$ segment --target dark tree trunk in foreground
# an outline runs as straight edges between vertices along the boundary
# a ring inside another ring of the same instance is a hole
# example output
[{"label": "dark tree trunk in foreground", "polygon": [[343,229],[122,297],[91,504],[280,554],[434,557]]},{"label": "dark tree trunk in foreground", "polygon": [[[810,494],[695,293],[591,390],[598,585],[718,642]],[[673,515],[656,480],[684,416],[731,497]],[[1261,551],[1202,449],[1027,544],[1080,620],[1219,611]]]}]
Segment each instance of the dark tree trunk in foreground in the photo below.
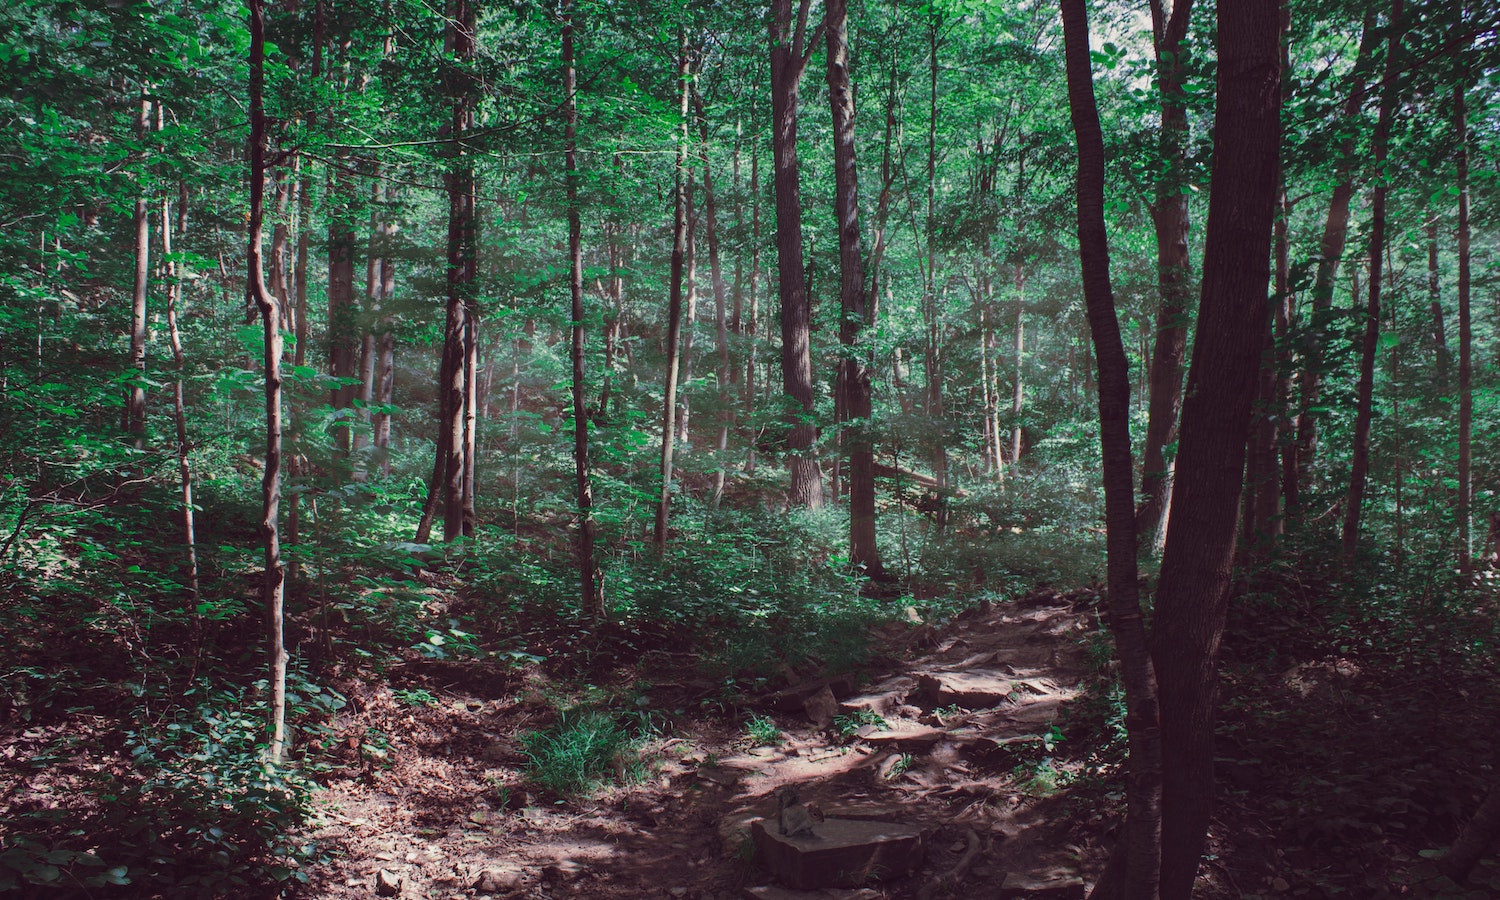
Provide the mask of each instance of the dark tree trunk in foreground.
[{"label": "dark tree trunk in foreground", "polygon": [[826,0],[827,78],[834,130],[835,200],[839,240],[841,315],[838,384],[845,418],[844,435],[849,458],[850,562],[874,580],[886,579],[877,545],[874,469],[874,450],[868,427],[872,411],[871,369],[868,346],[859,343],[864,330],[873,324],[873,298],[867,293],[859,219],[855,141],[855,102],[850,80],[847,23],[847,0]]},{"label": "dark tree trunk in foreground", "polygon": [[793,507],[820,508],[823,504],[823,488],[815,445],[818,431],[813,419],[814,411],[810,348],[810,305],[805,281],[799,173],[796,145],[800,81],[806,66],[806,29],[810,0],[801,0],[793,22],[792,0],[773,0],[770,19],[770,54],[772,109],[772,136],[776,206],[776,238],[781,306],[783,388],[789,401],[790,431],[786,457],[790,474],[789,501]]},{"label": "dark tree trunk in foreground", "polygon": [[1394,0],[1391,7],[1385,76],[1381,87],[1378,118],[1373,138],[1376,178],[1373,193],[1369,253],[1368,297],[1362,341],[1356,397],[1356,416],[1350,482],[1345,500],[1344,519],[1341,540],[1341,556],[1345,567],[1353,563],[1357,550],[1363,501],[1370,463],[1370,438],[1373,403],[1375,357],[1378,351],[1386,235],[1386,211],[1388,190],[1384,171],[1388,156],[1389,135],[1395,102],[1396,83],[1400,54],[1400,21],[1402,14],[1402,0]]},{"label": "dark tree trunk in foreground", "polygon": [[1264,329],[1280,138],[1279,0],[1242,0],[1218,5],[1218,68],[1217,113],[1199,316],[1184,402],[1171,517],[1156,599],[1153,650],[1160,693],[1164,771],[1161,888],[1162,900],[1189,900],[1209,825],[1214,790],[1213,747],[1217,653],[1224,627],[1249,424],[1262,347],[1244,337]]},{"label": "dark tree trunk in foreground", "polygon": [[1450,849],[1439,862],[1440,870],[1461,885],[1466,882],[1470,873],[1479,860],[1492,850],[1500,836],[1500,785],[1495,785],[1479,807],[1471,820],[1467,823]]},{"label": "dark tree trunk in foreground", "polygon": [[667,369],[664,396],[660,474],[661,484],[654,526],[654,542],[659,551],[665,549],[669,531],[671,491],[674,461],[674,444],[677,432],[676,413],[679,371],[682,309],[688,237],[688,181],[687,162],[688,118],[690,90],[688,48],[685,31],[680,31],[678,65],[680,123],[677,138],[678,143],[675,166],[674,239],[670,265],[670,286],[667,331]]},{"label": "dark tree trunk in foreground", "polygon": [[1161,832],[1161,745],[1156,686],[1139,599],[1133,471],[1129,430],[1129,366],[1121,337],[1110,280],[1108,243],[1103,210],[1105,154],[1091,74],[1087,14],[1084,0],[1062,0],[1069,102],[1078,150],[1076,198],[1079,251],[1088,321],[1099,362],[1098,391],[1102,468],[1106,500],[1108,605],[1110,628],[1114,632],[1126,694],[1129,751],[1126,825],[1118,852],[1124,855],[1123,871],[1116,867],[1117,880],[1104,879],[1095,889],[1095,898],[1117,897],[1132,900],[1156,900]]},{"label": "dark tree trunk in foreground", "polygon": [[564,70],[565,136],[565,163],[570,265],[572,390],[574,429],[574,454],[578,525],[578,562],[581,589],[580,602],[586,616],[601,621],[606,615],[603,591],[603,577],[595,557],[596,525],[593,514],[593,493],[589,453],[588,423],[589,419],[584,380],[585,345],[581,224],[578,195],[579,178],[576,151],[577,116],[573,10],[569,0],[563,8],[562,53]]},{"label": "dark tree trunk in foreground", "polygon": [[266,618],[270,689],[267,760],[274,766],[282,762],[286,737],[286,678],[288,661],[284,643],[284,594],[285,570],[280,553],[279,516],[281,485],[282,429],[281,401],[282,379],[280,370],[282,346],[278,306],[264,283],[262,258],[263,198],[266,173],[266,122],[263,108],[265,33],[263,0],[249,0],[250,36],[249,61],[249,180],[250,208],[247,249],[247,300],[258,308],[263,325],[266,426],[265,464],[262,485],[263,508],[260,526],[264,548],[265,571],[261,596]]},{"label": "dark tree trunk in foreground", "polygon": [[1171,498],[1171,467],[1164,452],[1177,438],[1191,294],[1191,268],[1188,245],[1189,213],[1186,180],[1187,115],[1181,85],[1185,68],[1183,47],[1193,0],[1175,0],[1169,19],[1165,18],[1160,0],[1151,2],[1158,88],[1162,99],[1161,126],[1158,145],[1165,172],[1156,184],[1151,213],[1157,244],[1157,271],[1159,302],[1151,364],[1147,427],[1142,459],[1142,502],[1137,512],[1137,528],[1143,534],[1154,534],[1166,526],[1163,516]]},{"label": "dark tree trunk in foreground", "polygon": [[[150,207],[144,185],[138,185],[134,211],[135,259],[131,308],[129,360],[135,371],[127,390],[125,417],[125,431],[133,435],[136,449],[144,449],[146,425],[146,362],[147,306],[150,248]],[[140,99],[137,123],[139,136],[144,141],[149,128],[151,102],[144,94]]]}]

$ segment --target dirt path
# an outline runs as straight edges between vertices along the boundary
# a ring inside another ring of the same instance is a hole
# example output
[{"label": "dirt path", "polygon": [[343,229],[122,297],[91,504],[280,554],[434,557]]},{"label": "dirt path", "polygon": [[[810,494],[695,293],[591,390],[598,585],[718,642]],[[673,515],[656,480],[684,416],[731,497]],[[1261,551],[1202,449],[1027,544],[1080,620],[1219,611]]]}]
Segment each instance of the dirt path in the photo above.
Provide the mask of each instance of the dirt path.
[{"label": "dirt path", "polygon": [[[518,735],[544,724],[551,711],[538,673],[498,675],[459,664],[413,664],[389,675],[396,690],[427,690],[437,701],[430,706],[399,703],[391,688],[350,685],[353,710],[338,725],[337,741],[349,764],[327,787],[316,839],[333,854],[297,896],[334,898],[503,896],[728,900],[745,896],[900,898],[944,895],[940,876],[958,874],[962,883],[947,894],[969,898],[1044,896],[1020,889],[1025,882],[1041,882],[1062,897],[1081,891],[1076,862],[1083,853],[1049,817],[1056,802],[1044,798],[1054,771],[1042,762],[1062,705],[1076,696],[1089,671],[1086,640],[1094,630],[1093,596],[1041,594],[1012,605],[967,613],[941,629],[921,625],[893,635],[890,655],[916,657],[890,667],[858,689],[846,679],[824,679],[761,698],[762,708],[783,729],[780,745],[752,747],[738,718],[675,718],[672,737],[649,746],[655,773],[643,783],[604,792],[590,801],[551,802],[524,789]],[[746,891],[773,881],[757,863],[748,828],[756,818],[775,815],[774,791],[788,783],[829,817],[900,822],[924,830],[926,861],[914,874],[865,889],[791,894]]]}]

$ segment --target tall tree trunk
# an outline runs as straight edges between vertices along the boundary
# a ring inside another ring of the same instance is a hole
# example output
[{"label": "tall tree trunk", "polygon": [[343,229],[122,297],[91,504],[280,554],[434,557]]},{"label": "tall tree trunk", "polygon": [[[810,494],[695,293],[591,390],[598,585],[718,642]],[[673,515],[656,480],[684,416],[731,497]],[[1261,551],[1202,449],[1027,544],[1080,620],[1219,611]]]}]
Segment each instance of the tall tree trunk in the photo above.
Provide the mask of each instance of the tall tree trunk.
[{"label": "tall tree trunk", "polygon": [[703,202],[705,221],[705,239],[709,259],[711,283],[714,299],[715,342],[717,359],[716,382],[718,394],[718,425],[715,441],[715,472],[710,505],[717,509],[723,496],[726,473],[726,458],[729,434],[734,425],[733,399],[731,389],[733,374],[730,346],[727,288],[722,274],[717,215],[717,204],[710,160],[708,125],[701,98],[697,99],[697,113],[700,125],[700,154],[703,167]]},{"label": "tall tree trunk", "polygon": [[1156,599],[1152,651],[1159,683],[1163,746],[1162,900],[1189,900],[1199,865],[1214,797],[1213,744],[1217,652],[1224,627],[1249,424],[1261,354],[1260,343],[1243,339],[1264,329],[1280,138],[1280,0],[1242,0],[1217,7],[1218,78],[1216,118],[1200,309],[1182,413],[1171,513]]},{"label": "tall tree trunk", "polygon": [[447,293],[441,390],[439,451],[443,456],[443,539],[450,542],[464,534],[468,491],[468,437],[470,348],[474,333],[471,321],[476,271],[475,175],[463,141],[473,122],[472,82],[466,68],[474,59],[476,14],[472,0],[455,0],[451,34],[455,65],[449,73],[447,86],[452,107],[450,159],[446,182],[449,205],[447,248]]},{"label": "tall tree trunk", "polygon": [[[200,591],[198,558],[196,545],[192,474],[189,457],[190,448],[187,431],[184,392],[185,361],[178,324],[178,312],[181,296],[178,262],[173,255],[173,234],[169,201],[163,199],[160,210],[161,245],[167,293],[167,321],[170,344],[176,370],[173,388],[178,463],[183,519],[183,540],[190,597],[196,604]],[[187,191],[184,183],[179,193],[178,208],[178,231],[185,231]]]},{"label": "tall tree trunk", "polygon": [[826,71],[834,132],[835,199],[839,244],[841,313],[839,336],[842,350],[838,369],[838,386],[844,414],[843,437],[849,455],[850,561],[859,570],[876,582],[889,579],[880,560],[877,537],[874,471],[874,447],[869,428],[872,411],[871,351],[864,331],[874,325],[874,298],[866,286],[859,217],[854,94],[850,79],[846,0],[827,0],[825,8],[827,58]]},{"label": "tall tree trunk", "polygon": [[[147,299],[150,270],[150,206],[144,183],[137,186],[133,221],[135,240],[135,262],[132,295],[129,353],[130,365],[136,370],[127,389],[124,430],[133,436],[136,449],[144,449],[146,429],[146,367]],[[151,102],[143,90],[138,109],[137,124],[138,132],[143,142],[150,128]]]},{"label": "tall tree trunk", "polygon": [[667,369],[663,408],[662,444],[660,458],[661,491],[658,500],[654,525],[654,541],[658,550],[665,550],[669,529],[679,370],[679,354],[681,335],[681,318],[688,237],[688,178],[687,163],[689,96],[690,88],[688,47],[685,29],[679,29],[679,52],[677,70],[680,91],[679,104],[680,121],[675,166],[674,237],[671,262],[667,341]]},{"label": "tall tree trunk", "polygon": [[265,565],[262,598],[266,618],[270,692],[267,761],[278,766],[283,759],[286,740],[286,677],[288,661],[283,638],[285,570],[280,553],[279,508],[281,489],[282,420],[281,409],[281,338],[278,307],[263,281],[262,238],[266,170],[266,124],[263,106],[265,33],[263,0],[249,0],[250,37],[249,58],[249,176],[250,212],[247,247],[247,300],[258,308],[263,325],[266,426],[266,447],[262,491],[263,506],[260,527],[263,541]]},{"label": "tall tree trunk", "polygon": [[1458,254],[1458,320],[1459,366],[1458,501],[1457,508],[1459,569],[1461,574],[1468,575],[1472,570],[1471,523],[1472,473],[1472,450],[1471,446],[1473,410],[1472,375],[1471,281],[1469,201],[1469,155],[1464,83],[1460,82],[1454,89],[1454,113],[1457,142],[1458,220],[1457,250]]},{"label": "tall tree trunk", "polygon": [[[356,392],[359,333],[354,297],[354,254],[355,234],[351,220],[353,187],[351,178],[345,171],[347,159],[335,162],[330,191],[334,207],[329,218],[328,235],[328,308],[329,372],[334,378],[343,380],[331,390],[331,406],[347,416]],[[338,452],[346,456],[352,448],[352,432],[347,419],[340,419],[334,430]]]},{"label": "tall tree trunk", "polygon": [[1138,530],[1145,532],[1166,527],[1163,512],[1171,497],[1170,467],[1165,451],[1177,438],[1191,298],[1191,265],[1188,246],[1189,216],[1186,155],[1188,128],[1182,81],[1186,71],[1184,43],[1193,0],[1176,0],[1167,19],[1160,0],[1151,0],[1157,86],[1163,102],[1158,147],[1165,174],[1156,182],[1151,214],[1157,245],[1157,272],[1159,301],[1150,374],[1148,421],[1142,460],[1142,502],[1137,512]]},{"label": "tall tree trunk", "polygon": [[1385,253],[1386,209],[1388,192],[1386,167],[1391,120],[1394,112],[1401,39],[1402,0],[1393,0],[1391,7],[1386,68],[1381,89],[1378,117],[1373,139],[1376,179],[1373,192],[1369,260],[1368,296],[1358,378],[1355,427],[1350,481],[1345,502],[1341,547],[1342,562],[1346,567],[1353,564],[1358,545],[1362,507],[1369,467],[1371,422],[1372,418],[1375,358],[1379,344],[1381,291],[1383,284],[1382,269]]},{"label": "tall tree trunk", "polygon": [[1126,693],[1128,758],[1126,826],[1116,852],[1124,855],[1124,864],[1114,867],[1123,880],[1101,880],[1093,897],[1156,900],[1160,858],[1162,759],[1156,683],[1139,598],[1132,456],[1129,429],[1130,407],[1129,370],[1112,294],[1104,210],[1105,152],[1092,81],[1086,0],[1062,0],[1068,96],[1077,145],[1076,216],[1080,261],[1089,326],[1099,362],[1098,404],[1101,433],[1101,466],[1105,490],[1109,619],[1122,665],[1121,674]]},{"label": "tall tree trunk", "polygon": [[1425,227],[1428,259],[1427,282],[1429,304],[1431,319],[1431,338],[1434,351],[1434,370],[1437,389],[1440,395],[1446,394],[1450,380],[1451,352],[1448,346],[1444,318],[1439,270],[1438,225],[1438,212],[1433,210]]},{"label": "tall tree trunk", "polygon": [[[746,354],[744,384],[742,402],[748,414],[756,410],[757,383],[757,372],[759,364],[759,298],[761,236],[761,202],[759,182],[759,154],[752,150],[750,187],[752,211],[751,246],[751,266],[749,278],[749,316],[743,331],[747,339],[748,350]],[[752,427],[746,437],[746,456],[744,471],[748,474],[754,474],[756,466],[756,443],[757,431]]]},{"label": "tall tree trunk", "polygon": [[787,461],[790,477],[788,500],[793,507],[820,508],[823,504],[823,488],[816,450],[817,428],[815,424],[810,349],[810,306],[805,280],[799,171],[796,145],[800,81],[807,63],[808,43],[806,29],[810,0],[801,0],[793,22],[792,0],[773,0],[769,19],[772,110],[772,136],[776,206],[776,237],[781,307],[783,388],[790,407]]},{"label": "tall tree trunk", "polygon": [[[1307,485],[1316,447],[1325,344],[1333,315],[1332,302],[1335,281],[1347,239],[1349,211],[1353,192],[1353,171],[1356,132],[1352,127],[1339,149],[1335,169],[1337,181],[1331,196],[1323,230],[1302,350],[1303,366],[1300,381],[1300,405],[1297,423],[1297,439],[1292,448],[1296,458],[1299,485]],[[1372,56],[1378,35],[1375,11],[1366,12],[1354,69],[1351,74],[1352,86],[1343,110],[1345,120],[1353,123],[1362,108],[1367,87],[1367,66]]]},{"label": "tall tree trunk", "polygon": [[596,523],[594,517],[588,430],[589,419],[585,387],[585,347],[583,273],[580,208],[578,194],[579,177],[576,147],[578,117],[576,97],[577,89],[574,48],[573,0],[564,0],[562,27],[562,58],[564,70],[565,138],[565,168],[569,238],[571,309],[571,353],[575,475],[578,522],[577,554],[580,579],[580,603],[585,615],[599,622],[606,617],[602,574],[595,556]]},{"label": "tall tree trunk", "polygon": [[936,255],[935,200],[939,71],[938,44],[939,14],[935,5],[929,9],[929,116],[927,170],[927,202],[925,228],[926,275],[922,305],[925,336],[924,355],[925,383],[924,410],[934,430],[931,462],[938,488],[937,507],[934,519],[938,531],[946,527],[947,507],[945,492],[948,486],[942,359],[942,325],[935,269]]},{"label": "tall tree trunk", "polygon": [[682,387],[679,394],[680,409],[678,415],[678,439],[686,448],[690,443],[691,395],[689,391],[693,378],[694,339],[696,330],[698,287],[697,264],[697,234],[698,216],[694,204],[695,185],[693,175],[689,169],[685,189],[687,208],[687,234],[684,323],[679,353],[680,383]]},{"label": "tall tree trunk", "polygon": [[[396,339],[393,329],[395,320],[391,307],[394,300],[395,282],[394,244],[397,226],[388,210],[382,217],[379,228],[379,238],[381,253],[379,300],[381,314],[376,342],[376,362],[374,375],[373,396],[377,411],[373,415],[373,442],[383,474],[390,475],[390,446],[392,419],[390,408],[394,401]],[[384,204],[393,198],[388,187],[382,191],[380,198]]]},{"label": "tall tree trunk", "polygon": [[1019,461],[1023,447],[1023,430],[1021,421],[1024,399],[1023,367],[1024,361],[1024,304],[1025,276],[1023,267],[1018,263],[1015,268],[1015,287],[1016,291],[1014,341],[1013,345],[1014,357],[1014,375],[1013,380],[1012,413],[1013,422],[1011,433],[1010,462],[1014,464]]}]

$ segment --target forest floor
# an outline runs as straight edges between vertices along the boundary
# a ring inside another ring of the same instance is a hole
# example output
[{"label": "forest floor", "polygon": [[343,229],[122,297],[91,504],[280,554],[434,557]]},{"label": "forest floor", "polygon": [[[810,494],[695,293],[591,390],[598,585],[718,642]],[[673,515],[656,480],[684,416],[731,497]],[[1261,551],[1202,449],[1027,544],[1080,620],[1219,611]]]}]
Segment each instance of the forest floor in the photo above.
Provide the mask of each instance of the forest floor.
[{"label": "forest floor", "polygon": [[[335,726],[346,766],[328,780],[314,837],[329,854],[297,896],[330,898],[515,896],[726,900],[779,893],[746,893],[774,879],[756,860],[749,829],[756,818],[776,819],[776,789],[789,784],[831,818],[890,820],[922,829],[926,860],[910,875],[863,889],[784,895],[802,897],[1032,896],[1000,890],[1028,880],[1082,896],[1080,860],[1102,861],[1099,847],[1081,845],[1080,820],[1102,832],[1103,802],[1088,810],[1056,789],[1081,773],[1053,761],[1065,708],[1095,675],[1089,643],[1097,633],[1096,594],[1039,592],[1016,604],[970,611],[938,628],[918,622],[882,629],[877,657],[859,678],[817,678],[725,708],[713,700],[722,685],[693,678],[689,653],[663,646],[632,654],[629,640],[594,654],[591,679],[597,688],[637,693],[640,707],[676,711],[640,749],[645,777],[566,800],[530,789],[520,773],[526,759],[521,735],[555,722],[560,698],[578,689],[536,663],[504,671],[491,663],[410,659],[375,679],[347,678],[337,685],[351,701]],[[750,714],[777,723],[780,739],[760,744],[744,728]]]}]

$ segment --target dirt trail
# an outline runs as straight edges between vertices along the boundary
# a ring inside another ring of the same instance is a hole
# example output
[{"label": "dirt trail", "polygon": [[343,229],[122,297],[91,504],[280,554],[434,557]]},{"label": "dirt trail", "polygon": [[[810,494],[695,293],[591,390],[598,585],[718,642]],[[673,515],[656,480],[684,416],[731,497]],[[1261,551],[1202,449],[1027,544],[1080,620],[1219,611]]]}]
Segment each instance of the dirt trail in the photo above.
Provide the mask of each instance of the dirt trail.
[{"label": "dirt trail", "polygon": [[788,783],[830,816],[894,821],[923,828],[927,861],[912,875],[863,890],[762,896],[901,898],[943,895],[939,877],[958,869],[962,882],[946,895],[973,898],[1044,896],[1015,888],[1030,878],[1068,896],[1080,889],[1075,865],[1080,852],[1048,818],[1052,802],[1038,798],[1037,771],[1018,764],[1039,759],[1062,704],[1076,696],[1089,671],[1085,639],[1094,628],[1093,594],[1041,594],[1008,606],[966,613],[940,629],[924,625],[889,634],[891,656],[913,656],[857,689],[846,679],[823,679],[761,698],[763,709],[783,728],[779,747],[751,747],[738,719],[677,719],[670,739],[653,744],[654,774],[644,783],[612,789],[589,801],[552,802],[527,792],[519,774],[519,734],[544,724],[549,713],[537,677],[495,676],[469,665],[416,663],[390,677],[398,689],[424,687],[439,699],[435,706],[398,705],[390,687],[350,687],[354,709],[338,726],[349,766],[328,784],[316,838],[334,853],[296,896],[337,898],[501,896],[731,900],[773,880],[755,861],[748,827],[758,817],[775,815],[774,790]]}]

